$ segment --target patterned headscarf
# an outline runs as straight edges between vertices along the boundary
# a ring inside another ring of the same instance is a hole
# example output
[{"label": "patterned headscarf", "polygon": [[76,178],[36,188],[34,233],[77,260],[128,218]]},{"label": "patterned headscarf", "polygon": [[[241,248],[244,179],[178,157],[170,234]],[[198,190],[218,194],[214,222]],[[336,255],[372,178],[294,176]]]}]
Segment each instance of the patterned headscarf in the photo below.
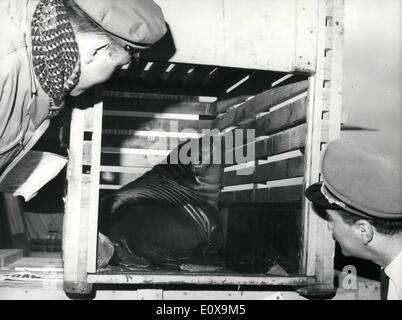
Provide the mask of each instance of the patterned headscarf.
[{"label": "patterned headscarf", "polygon": [[78,47],[73,29],[62,0],[41,0],[35,10],[31,26],[33,65],[35,73],[43,89],[50,96],[50,105],[49,118],[58,114],[64,106],[64,97],[69,92],[77,85],[80,75],[80,57]]}]

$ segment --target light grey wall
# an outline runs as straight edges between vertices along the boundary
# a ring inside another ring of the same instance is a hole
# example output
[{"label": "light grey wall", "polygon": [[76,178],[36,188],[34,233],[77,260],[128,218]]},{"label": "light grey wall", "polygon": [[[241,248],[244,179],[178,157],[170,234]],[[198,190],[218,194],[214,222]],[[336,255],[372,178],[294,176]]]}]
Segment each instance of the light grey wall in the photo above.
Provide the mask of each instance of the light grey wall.
[{"label": "light grey wall", "polygon": [[380,130],[376,132],[358,131],[343,131],[342,138],[350,139],[371,147],[402,161],[402,102],[401,98],[402,80],[402,0],[345,0],[344,95],[344,103],[348,106],[349,114],[347,124],[373,128]]}]

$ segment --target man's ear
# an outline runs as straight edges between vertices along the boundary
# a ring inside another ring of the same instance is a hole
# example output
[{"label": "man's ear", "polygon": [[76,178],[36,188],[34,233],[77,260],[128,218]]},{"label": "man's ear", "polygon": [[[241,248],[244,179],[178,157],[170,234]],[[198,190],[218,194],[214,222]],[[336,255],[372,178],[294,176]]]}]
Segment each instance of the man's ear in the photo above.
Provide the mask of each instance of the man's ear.
[{"label": "man's ear", "polygon": [[363,219],[356,221],[354,225],[355,227],[355,231],[364,244],[364,245],[368,245],[371,241],[373,238],[374,234],[374,230],[372,225],[367,221]]},{"label": "man's ear", "polygon": [[104,52],[108,52],[110,47],[110,43],[100,42],[100,43],[94,46],[89,52],[85,60],[84,61],[85,64],[89,64],[94,61],[94,60],[98,54]]}]

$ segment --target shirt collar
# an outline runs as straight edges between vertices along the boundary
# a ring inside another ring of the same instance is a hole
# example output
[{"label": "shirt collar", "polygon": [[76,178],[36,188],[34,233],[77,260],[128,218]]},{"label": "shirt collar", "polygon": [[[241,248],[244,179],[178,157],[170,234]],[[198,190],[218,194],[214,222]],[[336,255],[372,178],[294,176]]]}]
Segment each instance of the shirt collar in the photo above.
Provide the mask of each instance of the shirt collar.
[{"label": "shirt collar", "polygon": [[396,283],[401,285],[402,287],[402,251],[401,251],[388,266],[384,268],[384,271],[390,279],[391,279]]}]

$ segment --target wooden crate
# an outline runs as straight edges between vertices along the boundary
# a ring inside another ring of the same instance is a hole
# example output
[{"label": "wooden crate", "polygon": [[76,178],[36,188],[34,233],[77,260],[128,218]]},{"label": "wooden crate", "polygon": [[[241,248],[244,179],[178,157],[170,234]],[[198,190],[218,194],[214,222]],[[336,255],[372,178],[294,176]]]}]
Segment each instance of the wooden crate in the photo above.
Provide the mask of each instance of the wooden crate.
[{"label": "wooden crate", "polygon": [[[67,198],[63,235],[64,289],[72,293],[88,293],[94,283],[168,284],[290,286],[305,294],[333,290],[333,264],[334,242],[323,220],[314,213],[303,195],[304,188],[319,180],[320,155],[326,143],[339,137],[342,118],[342,69],[343,1],[277,1],[253,2],[256,13],[257,26],[264,22],[268,25],[264,32],[259,29],[238,34],[240,40],[247,36],[251,37],[247,43],[254,48],[253,52],[242,46],[245,54],[233,55],[237,28],[233,27],[244,5],[240,0],[236,10],[228,1],[220,1],[228,16],[217,15],[209,17],[218,30],[215,38],[209,31],[198,28],[198,18],[194,18],[194,28],[201,34],[196,46],[190,43],[188,32],[181,27],[187,18],[175,23],[173,5],[179,5],[189,12],[199,7],[194,1],[157,1],[165,11],[176,46],[176,53],[167,59],[157,54],[163,51],[158,47],[146,55],[135,68],[123,71],[89,99],[77,103],[72,113]],[[238,128],[256,130],[255,157],[249,164],[255,169],[253,174],[237,175],[238,167],[228,166],[225,171],[221,201],[221,215],[225,225],[226,242],[232,248],[236,248],[236,233],[248,238],[241,226],[245,224],[264,225],[270,232],[265,239],[260,231],[249,237],[249,247],[244,246],[243,251],[259,246],[253,257],[262,256],[264,252],[271,252],[290,272],[286,275],[275,275],[265,272],[229,274],[199,274],[163,272],[98,272],[96,266],[96,256],[99,194],[107,193],[138,177],[164,159],[180,138],[199,137],[203,129],[210,128],[230,131]],[[208,1],[202,7],[199,19],[215,10],[216,2]],[[288,257],[280,254],[285,249],[274,245],[276,233],[285,235],[280,243],[289,249]],[[294,33],[285,32],[276,15],[286,16]],[[276,17],[271,25],[264,13],[270,8]],[[221,40],[221,30],[227,37],[222,50],[216,42]],[[286,236],[286,223],[291,226],[291,237]],[[281,46],[286,38],[292,46]],[[256,36],[261,31],[266,43]],[[191,132],[181,132],[186,128],[193,128]],[[290,255],[296,255],[293,263]]]},{"label": "wooden crate", "polygon": [[0,249],[0,269],[22,258],[23,254],[22,250],[20,249]]}]

